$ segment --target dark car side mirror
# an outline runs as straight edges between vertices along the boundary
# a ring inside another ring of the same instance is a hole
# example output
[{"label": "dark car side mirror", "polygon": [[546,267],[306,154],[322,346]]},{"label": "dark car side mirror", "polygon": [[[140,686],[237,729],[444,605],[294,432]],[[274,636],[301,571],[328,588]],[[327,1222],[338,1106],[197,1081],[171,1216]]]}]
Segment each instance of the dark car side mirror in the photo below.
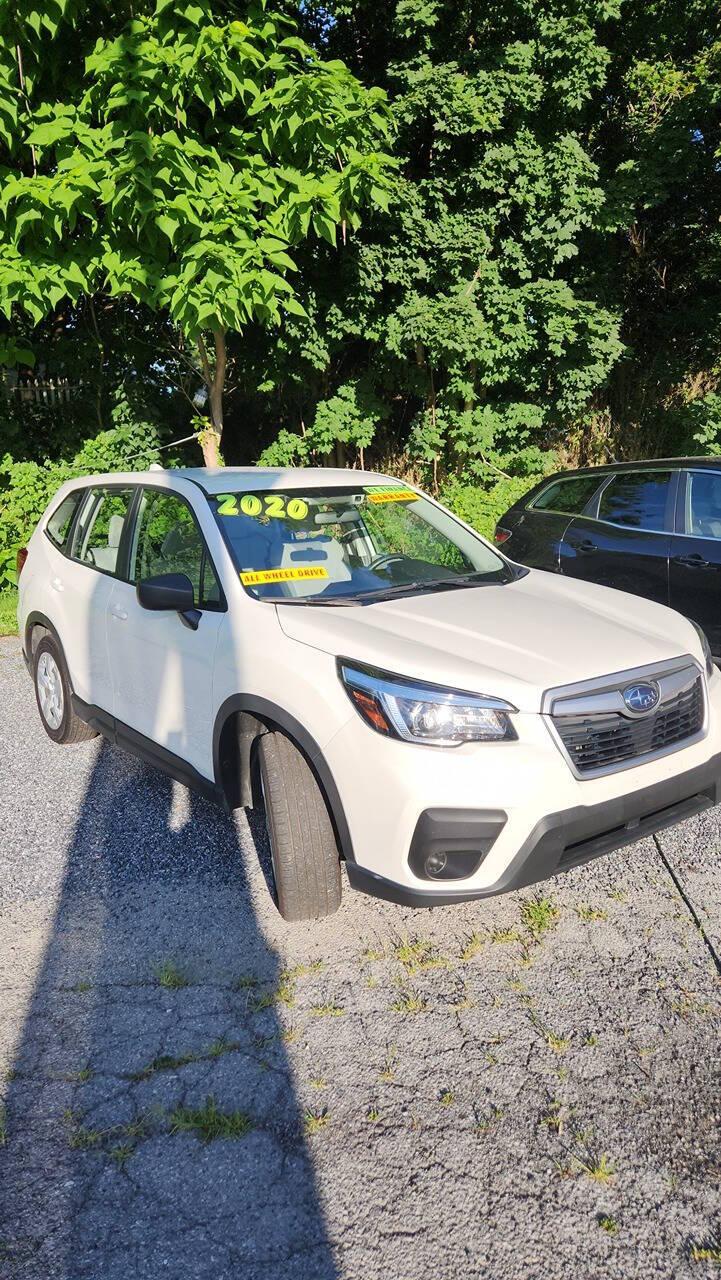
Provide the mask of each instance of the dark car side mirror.
[{"label": "dark car side mirror", "polygon": [[138,582],[136,590],[138,602],[145,609],[152,611],[173,611],[179,614],[182,622],[192,630],[197,630],[201,614],[194,606],[194,589],[188,576],[182,573],[172,573],[151,577]]}]

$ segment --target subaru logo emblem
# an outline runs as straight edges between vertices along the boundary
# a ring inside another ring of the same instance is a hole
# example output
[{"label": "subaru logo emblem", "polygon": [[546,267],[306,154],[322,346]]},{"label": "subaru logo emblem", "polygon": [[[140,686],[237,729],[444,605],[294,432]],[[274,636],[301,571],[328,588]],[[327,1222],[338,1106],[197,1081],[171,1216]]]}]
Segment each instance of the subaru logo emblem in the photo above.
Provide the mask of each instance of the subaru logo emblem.
[{"label": "subaru logo emblem", "polygon": [[649,684],[635,684],[624,690],[622,696],[628,710],[636,714],[641,714],[651,711],[657,704],[659,700],[659,691],[656,686]]}]

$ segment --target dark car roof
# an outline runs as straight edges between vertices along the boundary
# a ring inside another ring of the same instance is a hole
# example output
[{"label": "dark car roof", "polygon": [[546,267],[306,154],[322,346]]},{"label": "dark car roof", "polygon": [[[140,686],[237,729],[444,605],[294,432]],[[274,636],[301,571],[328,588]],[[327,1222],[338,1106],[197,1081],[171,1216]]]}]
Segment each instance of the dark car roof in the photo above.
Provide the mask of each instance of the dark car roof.
[{"label": "dark car roof", "polygon": [[547,477],[545,481],[574,476],[592,475],[596,472],[600,475],[618,471],[637,471],[647,469],[667,468],[673,470],[678,470],[702,467],[721,468],[721,456],[697,456],[693,457],[658,458],[616,463],[601,464],[595,467],[588,467],[556,472]]}]

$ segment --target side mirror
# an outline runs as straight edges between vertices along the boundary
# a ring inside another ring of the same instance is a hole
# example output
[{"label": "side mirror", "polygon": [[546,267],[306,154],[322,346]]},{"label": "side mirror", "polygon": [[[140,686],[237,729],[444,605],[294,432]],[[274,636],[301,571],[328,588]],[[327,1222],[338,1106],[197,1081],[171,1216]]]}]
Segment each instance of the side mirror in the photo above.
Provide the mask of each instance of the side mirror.
[{"label": "side mirror", "polygon": [[136,590],[138,602],[145,609],[152,611],[171,611],[179,613],[182,622],[191,629],[196,630],[201,616],[200,611],[194,607],[194,593],[191,581],[187,575],[180,573],[174,573],[154,576],[138,582]]}]

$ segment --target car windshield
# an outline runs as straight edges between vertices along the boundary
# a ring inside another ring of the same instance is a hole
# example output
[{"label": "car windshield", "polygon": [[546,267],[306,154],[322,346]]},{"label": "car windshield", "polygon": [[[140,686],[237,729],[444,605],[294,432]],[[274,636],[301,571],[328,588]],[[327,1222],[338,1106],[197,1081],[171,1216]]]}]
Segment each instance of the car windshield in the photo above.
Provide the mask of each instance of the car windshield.
[{"label": "car windshield", "polygon": [[373,485],[227,492],[207,497],[230,548],[243,586],[257,598],[306,604],[331,604],[369,603],[394,596],[512,581],[515,576],[510,564],[442,509],[401,483]]}]

